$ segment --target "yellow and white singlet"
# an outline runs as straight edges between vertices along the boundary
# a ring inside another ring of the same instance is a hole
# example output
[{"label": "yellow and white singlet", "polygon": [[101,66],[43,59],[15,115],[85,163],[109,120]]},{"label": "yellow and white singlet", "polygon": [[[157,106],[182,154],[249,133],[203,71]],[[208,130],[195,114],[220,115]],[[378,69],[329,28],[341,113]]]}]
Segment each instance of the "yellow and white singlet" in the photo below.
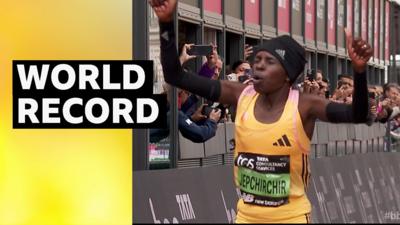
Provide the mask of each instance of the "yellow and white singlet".
[{"label": "yellow and white singlet", "polygon": [[310,149],[310,141],[304,130],[298,109],[299,91],[291,89],[282,114],[279,120],[270,124],[265,124],[257,121],[254,115],[255,104],[259,95],[254,89],[250,84],[242,93],[238,101],[237,111],[235,123],[235,161],[234,174],[236,186],[241,190],[241,198],[237,206],[238,211],[236,223],[277,223],[281,222],[294,223],[310,223],[311,206],[306,194],[307,183],[310,177],[310,170],[308,154]]}]

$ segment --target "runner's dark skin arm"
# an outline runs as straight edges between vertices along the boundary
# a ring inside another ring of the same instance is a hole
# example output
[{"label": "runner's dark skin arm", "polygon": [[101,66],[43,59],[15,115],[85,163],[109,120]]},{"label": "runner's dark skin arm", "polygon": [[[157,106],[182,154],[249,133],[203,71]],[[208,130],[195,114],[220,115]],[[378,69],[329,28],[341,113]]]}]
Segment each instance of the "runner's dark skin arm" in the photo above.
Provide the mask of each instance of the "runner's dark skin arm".
[{"label": "runner's dark skin arm", "polygon": [[[364,123],[367,121],[367,116],[369,108],[368,103],[368,91],[366,75],[366,65],[373,53],[371,46],[365,41],[358,38],[353,40],[351,35],[346,31],[347,46],[350,59],[351,57],[354,73],[354,82],[353,101],[351,105],[335,103],[315,95],[305,94],[300,95],[299,101],[303,104],[299,104],[299,111],[302,118],[303,126],[308,136],[311,139],[316,119],[327,122],[341,122]],[[342,114],[339,118],[332,118],[332,113]],[[327,113],[330,109],[331,114]]]},{"label": "runner's dark skin arm", "polygon": [[[246,85],[236,82],[224,81],[211,81],[210,79],[199,76],[196,74],[183,70],[179,62],[179,56],[176,47],[174,30],[172,27],[173,19],[173,15],[176,9],[177,0],[152,0],[148,2],[153,8],[159,19],[161,32],[167,31],[169,38],[168,40],[163,39],[163,34],[161,34],[161,59],[163,66],[165,80],[169,83],[173,85],[191,92],[202,97],[209,98],[210,93],[214,92],[217,85],[220,91],[217,97],[219,99],[209,99],[225,104],[236,105],[239,97]],[[199,91],[199,86],[203,90]],[[218,84],[214,83],[218,82]]]},{"label": "runner's dark skin arm", "polygon": [[247,85],[237,82],[233,82],[225,80],[219,82],[221,82],[221,95],[219,99],[219,102],[225,104],[229,104],[235,106],[236,106],[237,103],[241,93]]}]

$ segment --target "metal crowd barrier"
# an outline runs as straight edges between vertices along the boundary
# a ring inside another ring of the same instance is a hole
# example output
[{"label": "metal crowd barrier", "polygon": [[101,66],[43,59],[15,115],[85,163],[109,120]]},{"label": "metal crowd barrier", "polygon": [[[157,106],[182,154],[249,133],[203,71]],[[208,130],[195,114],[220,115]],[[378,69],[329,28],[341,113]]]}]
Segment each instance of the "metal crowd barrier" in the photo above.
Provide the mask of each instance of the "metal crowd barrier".
[{"label": "metal crowd barrier", "polygon": [[372,152],[380,152],[384,150],[384,139],[386,132],[385,124],[375,123],[370,126],[362,124],[333,124],[322,122],[317,122],[312,140],[311,151],[311,158],[319,158],[329,156],[341,156],[350,154],[354,154]]},{"label": "metal crowd barrier", "polygon": [[[326,157],[310,160],[312,174],[307,191],[307,194],[312,206],[312,223],[399,223],[400,198],[400,175],[400,154],[391,152],[372,152],[367,154],[353,154],[342,157]],[[137,171],[133,171],[133,223],[234,223],[237,214],[236,207],[239,194],[234,186],[233,169],[231,164],[215,166],[179,169]]]},{"label": "metal crowd barrier", "polygon": [[[369,126],[362,124],[334,124],[323,122],[317,122],[315,127],[314,134],[311,141],[311,149],[310,158],[332,157],[371,152],[380,152],[384,151],[385,124],[376,123]],[[215,137],[204,143],[194,143],[180,135],[179,136],[179,151],[180,155],[178,163],[178,167],[192,167],[220,165],[233,163],[234,131],[235,133],[234,123],[219,123]]]}]

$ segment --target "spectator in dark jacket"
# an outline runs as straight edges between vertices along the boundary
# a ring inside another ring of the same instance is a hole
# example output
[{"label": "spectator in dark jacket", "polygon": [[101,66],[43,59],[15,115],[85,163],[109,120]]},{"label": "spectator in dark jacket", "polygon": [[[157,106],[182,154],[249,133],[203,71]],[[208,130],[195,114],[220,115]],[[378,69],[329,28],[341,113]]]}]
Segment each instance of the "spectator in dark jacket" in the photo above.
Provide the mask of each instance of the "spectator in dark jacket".
[{"label": "spectator in dark jacket", "polygon": [[[187,115],[184,111],[181,110],[181,105],[185,104],[189,97],[189,93],[183,90],[179,90],[178,95],[181,104],[179,107],[178,116],[178,126],[180,133],[181,131],[182,136],[196,143],[201,143],[206,141],[214,137],[217,129],[217,124],[220,118],[221,114],[221,110],[212,110],[209,117],[202,115],[202,109],[203,105],[196,110],[191,116]],[[167,112],[167,129],[150,129],[150,142],[154,143],[159,141],[169,136],[169,132],[170,111]]]}]

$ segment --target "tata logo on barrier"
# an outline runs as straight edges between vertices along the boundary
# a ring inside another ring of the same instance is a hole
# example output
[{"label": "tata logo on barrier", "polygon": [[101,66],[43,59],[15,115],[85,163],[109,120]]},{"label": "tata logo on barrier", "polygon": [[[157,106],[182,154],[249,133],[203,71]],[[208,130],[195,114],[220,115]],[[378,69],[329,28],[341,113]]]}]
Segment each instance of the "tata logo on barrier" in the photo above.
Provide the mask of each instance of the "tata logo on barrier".
[{"label": "tata logo on barrier", "polygon": [[236,162],[237,166],[239,166],[246,167],[250,169],[254,169],[254,159],[250,159],[243,156],[244,155],[239,155]]},{"label": "tata logo on barrier", "polygon": [[[160,223],[166,224],[170,224],[170,222],[167,218],[161,219],[157,219],[157,217],[156,217],[153,205],[152,199],[150,198],[149,197],[149,202],[150,208],[152,215],[154,223],[155,224],[162,224]],[[175,217],[172,218],[172,223],[174,224],[178,224],[179,222],[177,218]]]},{"label": "tata logo on barrier", "polygon": [[178,204],[180,210],[181,216],[183,221],[190,220],[192,220],[196,218],[191,201],[190,200],[189,194],[179,194],[181,195],[176,195],[176,200]]},{"label": "tata logo on barrier", "polygon": [[[196,219],[196,217],[192,204],[190,200],[189,194],[178,194],[180,195],[176,195],[176,200],[179,207],[180,212],[182,220],[185,221],[192,220]],[[170,224],[170,220],[166,218],[162,219],[157,219],[153,205],[152,199],[150,198],[149,197],[149,201],[150,209],[152,214],[153,220],[155,224],[159,224],[163,223],[166,224]],[[173,216],[172,221],[173,224],[178,224],[179,222],[177,218]]]}]

